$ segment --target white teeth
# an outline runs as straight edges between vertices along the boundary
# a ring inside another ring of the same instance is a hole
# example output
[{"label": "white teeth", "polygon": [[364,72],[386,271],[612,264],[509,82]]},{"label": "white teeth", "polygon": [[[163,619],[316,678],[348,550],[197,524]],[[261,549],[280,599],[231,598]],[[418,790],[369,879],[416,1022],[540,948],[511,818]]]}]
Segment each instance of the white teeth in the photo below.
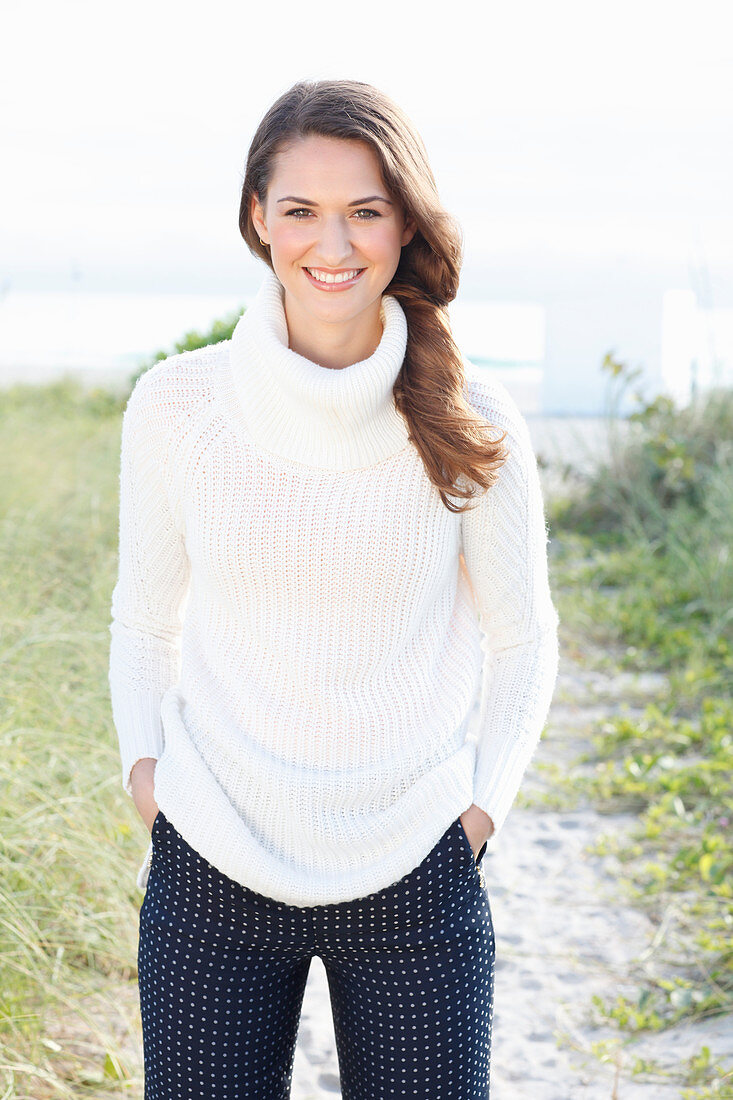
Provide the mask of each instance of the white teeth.
[{"label": "white teeth", "polygon": [[327,273],[306,268],[309,273],[313,277],[320,281],[330,283],[335,283],[347,281],[353,278],[358,274],[360,269],[356,269],[334,275]]}]

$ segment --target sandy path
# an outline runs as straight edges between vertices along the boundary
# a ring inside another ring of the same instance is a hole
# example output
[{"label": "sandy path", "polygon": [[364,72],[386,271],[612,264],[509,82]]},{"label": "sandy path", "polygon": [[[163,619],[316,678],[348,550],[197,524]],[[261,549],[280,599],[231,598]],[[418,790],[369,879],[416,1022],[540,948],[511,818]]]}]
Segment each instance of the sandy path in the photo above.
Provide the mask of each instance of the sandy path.
[{"label": "sandy path", "polygon": [[[498,841],[487,853],[484,865],[497,939],[494,1045],[492,1059],[492,1100],[671,1100],[680,1096],[679,1082],[634,1079],[630,1071],[637,1056],[652,1059],[671,1069],[706,1043],[717,1060],[733,1062],[733,1031],[728,1020],[678,1028],[647,1038],[616,1055],[616,1064],[602,1064],[591,1054],[590,1043],[620,1037],[612,1028],[594,1028],[588,1018],[593,993],[606,997],[635,990],[629,978],[635,962],[650,944],[656,929],[647,918],[624,902],[600,860],[584,851],[601,833],[629,828],[631,817],[600,815],[587,809],[559,813],[514,807]],[[536,765],[540,760],[569,761],[582,749],[586,735],[603,716],[634,699],[639,706],[660,687],[658,678],[583,671],[563,654],[559,680],[544,739],[527,776],[524,791],[541,791],[546,786]],[[293,1100],[323,1100],[340,1096],[338,1070],[325,971],[319,958],[313,959],[303,1005],[293,1079]]]}]

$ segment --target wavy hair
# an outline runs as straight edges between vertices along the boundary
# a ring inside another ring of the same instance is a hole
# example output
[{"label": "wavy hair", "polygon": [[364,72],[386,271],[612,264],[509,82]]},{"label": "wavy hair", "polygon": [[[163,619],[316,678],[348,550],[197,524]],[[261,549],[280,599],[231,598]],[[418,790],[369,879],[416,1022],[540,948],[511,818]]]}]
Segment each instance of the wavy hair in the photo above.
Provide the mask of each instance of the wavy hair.
[{"label": "wavy hair", "polygon": [[298,81],[272,104],[257,127],[248,152],[239,213],[239,229],[251,252],[273,268],[268,245],[262,245],[250,214],[253,195],[264,205],[276,155],[298,140],[313,135],[365,142],[376,152],[385,187],[417,227],[412,240],[402,247],[399,265],[385,292],[398,299],[407,316],[408,336],[405,358],[393,388],[394,403],[407,423],[409,439],[419,452],[427,474],[450,512],[464,512],[469,503],[459,506],[448,495],[469,500],[496,481],[498,468],[506,459],[505,431],[497,439],[490,436],[495,429],[472,410],[464,394],[465,380],[464,361],[451,333],[447,307],[457,294],[462,256],[462,234],[457,221],[442,207],[423,141],[410,120],[392,100],[370,84],[348,80]]}]

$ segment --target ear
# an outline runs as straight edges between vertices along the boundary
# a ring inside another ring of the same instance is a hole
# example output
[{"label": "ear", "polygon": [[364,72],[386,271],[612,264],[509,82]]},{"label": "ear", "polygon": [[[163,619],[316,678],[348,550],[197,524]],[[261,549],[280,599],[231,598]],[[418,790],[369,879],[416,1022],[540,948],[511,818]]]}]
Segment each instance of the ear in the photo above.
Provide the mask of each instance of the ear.
[{"label": "ear", "polygon": [[401,242],[403,247],[411,241],[417,230],[417,224],[413,219],[407,218],[403,232]]},{"label": "ear", "polygon": [[267,231],[264,216],[263,208],[256,193],[251,197],[250,204],[250,211],[252,220],[255,228],[260,238],[267,244]]}]

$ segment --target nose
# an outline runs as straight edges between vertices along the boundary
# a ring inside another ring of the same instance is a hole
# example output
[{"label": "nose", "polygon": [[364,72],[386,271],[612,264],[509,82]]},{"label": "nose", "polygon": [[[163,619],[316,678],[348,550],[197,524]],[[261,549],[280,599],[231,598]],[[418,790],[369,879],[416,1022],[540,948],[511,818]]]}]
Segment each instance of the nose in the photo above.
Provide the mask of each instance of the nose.
[{"label": "nose", "polygon": [[352,253],[352,246],[350,240],[350,228],[347,222],[339,217],[323,220],[316,248],[322,266],[335,268],[343,265]]}]

